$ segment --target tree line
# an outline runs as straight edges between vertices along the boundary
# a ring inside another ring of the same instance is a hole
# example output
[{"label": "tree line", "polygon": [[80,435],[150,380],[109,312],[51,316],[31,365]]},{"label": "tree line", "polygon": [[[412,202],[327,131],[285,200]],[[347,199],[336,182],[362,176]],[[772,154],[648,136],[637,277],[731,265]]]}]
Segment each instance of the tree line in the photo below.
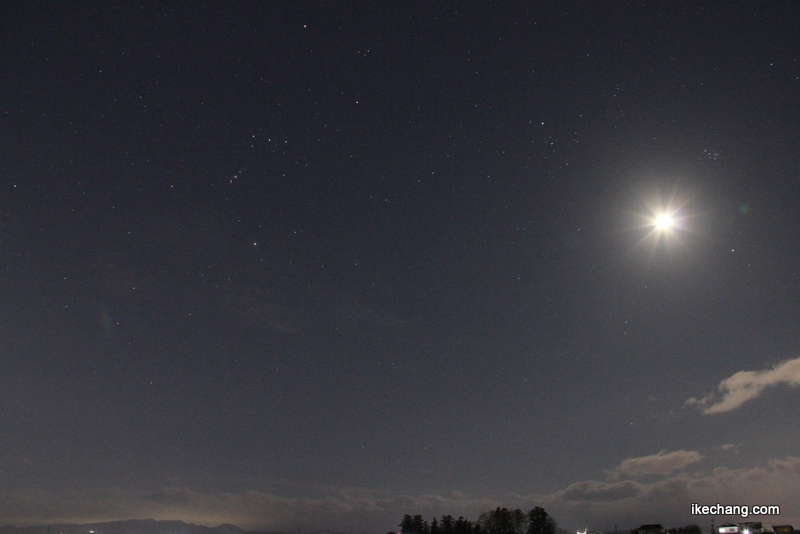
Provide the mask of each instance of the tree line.
[{"label": "tree line", "polygon": [[400,524],[401,534],[556,534],[557,525],[554,519],[541,507],[535,507],[526,513],[519,509],[510,510],[506,508],[498,508],[485,512],[480,515],[477,521],[473,522],[462,517],[454,518],[450,515],[443,515],[439,521],[434,517],[430,523],[420,515],[404,515]]}]

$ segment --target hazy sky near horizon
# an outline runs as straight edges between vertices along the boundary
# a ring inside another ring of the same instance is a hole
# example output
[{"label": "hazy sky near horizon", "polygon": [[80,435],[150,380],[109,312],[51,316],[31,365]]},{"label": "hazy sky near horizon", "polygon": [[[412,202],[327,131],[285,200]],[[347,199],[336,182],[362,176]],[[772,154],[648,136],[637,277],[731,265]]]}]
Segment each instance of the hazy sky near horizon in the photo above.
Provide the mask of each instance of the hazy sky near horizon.
[{"label": "hazy sky near horizon", "polygon": [[[800,5],[790,2],[152,2],[3,3],[0,177],[0,522],[18,524],[151,518],[291,531],[323,528],[382,533],[395,528],[403,513],[475,517],[489,508],[544,506],[564,528],[629,529],[645,523],[710,525],[711,518],[691,516],[691,504],[780,505],[780,517],[750,516],[749,520],[800,525],[800,292]],[[664,213],[672,218],[664,229],[654,223]]]}]

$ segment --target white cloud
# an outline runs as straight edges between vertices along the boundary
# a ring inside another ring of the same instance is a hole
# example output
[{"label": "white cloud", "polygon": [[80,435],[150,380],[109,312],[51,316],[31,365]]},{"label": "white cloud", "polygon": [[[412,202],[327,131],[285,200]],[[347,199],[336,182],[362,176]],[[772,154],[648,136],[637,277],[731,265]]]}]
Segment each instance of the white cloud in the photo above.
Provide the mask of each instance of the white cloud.
[{"label": "white cloud", "polygon": [[631,458],[623,460],[613,473],[616,478],[621,475],[635,477],[649,475],[665,475],[694,463],[699,462],[703,457],[699,452],[695,451],[680,450],[668,453],[664,449],[656,454],[641,457]]},{"label": "white cloud", "polygon": [[691,504],[710,505],[719,503],[725,505],[780,505],[780,516],[751,516],[747,519],[727,516],[726,520],[739,521],[762,521],[768,524],[800,524],[800,457],[786,457],[769,461],[767,466],[734,469],[719,467],[709,472],[675,473],[647,483],[636,480],[581,481],[575,483],[563,490],[535,498],[562,524],[576,526],[589,525],[598,530],[611,530],[616,522],[623,531],[647,523],[660,523],[666,526],[678,526],[696,522],[707,529],[711,517],[691,515]]},{"label": "white cloud", "polygon": [[717,392],[713,392],[701,399],[691,398],[686,401],[687,405],[702,405],[704,414],[712,414],[728,412],[739,407],[748,401],[758,398],[765,388],[781,384],[796,386],[800,385],[800,358],[782,362],[771,369],[756,371],[741,371],[736,373],[720,382]]}]

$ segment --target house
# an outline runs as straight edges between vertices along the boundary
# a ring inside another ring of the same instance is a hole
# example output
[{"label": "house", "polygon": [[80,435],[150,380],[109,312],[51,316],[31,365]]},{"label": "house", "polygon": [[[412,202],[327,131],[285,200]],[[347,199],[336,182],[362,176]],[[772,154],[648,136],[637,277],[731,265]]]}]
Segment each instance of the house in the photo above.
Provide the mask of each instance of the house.
[{"label": "house", "polygon": [[634,530],[635,534],[666,534],[666,531],[662,525],[658,524],[646,524],[641,526],[637,529]]},{"label": "house", "polygon": [[718,526],[718,534],[739,534],[741,531],[739,525],[731,523],[726,523]]}]

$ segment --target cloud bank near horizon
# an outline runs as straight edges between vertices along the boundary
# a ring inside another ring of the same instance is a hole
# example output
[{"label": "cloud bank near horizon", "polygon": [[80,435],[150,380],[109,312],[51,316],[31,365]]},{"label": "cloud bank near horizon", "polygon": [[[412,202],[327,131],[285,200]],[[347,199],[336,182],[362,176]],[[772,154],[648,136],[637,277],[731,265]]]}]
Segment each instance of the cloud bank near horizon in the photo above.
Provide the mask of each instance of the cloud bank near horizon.
[{"label": "cloud bank near horizon", "polygon": [[[800,457],[776,458],[761,466],[734,469],[723,467],[689,473],[680,470],[703,459],[700,452],[681,450],[625,459],[602,480],[582,480],[549,494],[509,494],[499,499],[468,495],[458,491],[443,495],[431,494],[412,495],[361,489],[329,489],[314,497],[288,497],[266,491],[206,492],[177,487],[145,492],[105,489],[67,493],[36,491],[0,492],[5,521],[18,524],[87,523],[133,518],[174,519],[210,526],[228,523],[251,529],[279,531],[312,531],[322,529],[355,532],[393,531],[404,513],[421,514],[428,519],[446,514],[474,519],[482,512],[498,506],[526,509],[543,505],[562,527],[609,530],[616,524],[624,530],[646,523],[658,522],[671,526],[705,522],[711,518],[691,516],[691,504],[776,504],[782,507],[780,517],[751,516],[749,520],[786,523],[800,523],[800,510],[795,503],[800,502]],[[620,481],[619,474],[631,477]]]},{"label": "cloud bank near horizon", "polygon": [[687,400],[685,405],[694,405],[701,406],[703,414],[708,415],[728,412],[738,408],[747,402],[758,398],[766,388],[784,384],[795,387],[800,385],[800,357],[782,362],[769,369],[758,371],[740,371],[721,381],[716,392],[712,392],[700,399],[693,397]]},{"label": "cloud bank near horizon", "polygon": [[796,524],[800,519],[800,511],[796,504],[800,498],[800,457],[784,457],[769,461],[767,465],[736,469],[718,467],[706,472],[679,472],[645,483],[638,479],[597,481],[593,480],[577,482],[564,489],[549,496],[543,506],[556,517],[570,516],[597,530],[609,530],[616,524],[629,529],[648,523],[660,523],[670,527],[696,523],[705,528],[712,518],[708,516],[691,516],[691,504],[709,505],[718,503],[749,506],[767,504],[780,506],[780,516],[751,516],[747,518],[729,517],[724,518],[733,522],[758,521]]}]

